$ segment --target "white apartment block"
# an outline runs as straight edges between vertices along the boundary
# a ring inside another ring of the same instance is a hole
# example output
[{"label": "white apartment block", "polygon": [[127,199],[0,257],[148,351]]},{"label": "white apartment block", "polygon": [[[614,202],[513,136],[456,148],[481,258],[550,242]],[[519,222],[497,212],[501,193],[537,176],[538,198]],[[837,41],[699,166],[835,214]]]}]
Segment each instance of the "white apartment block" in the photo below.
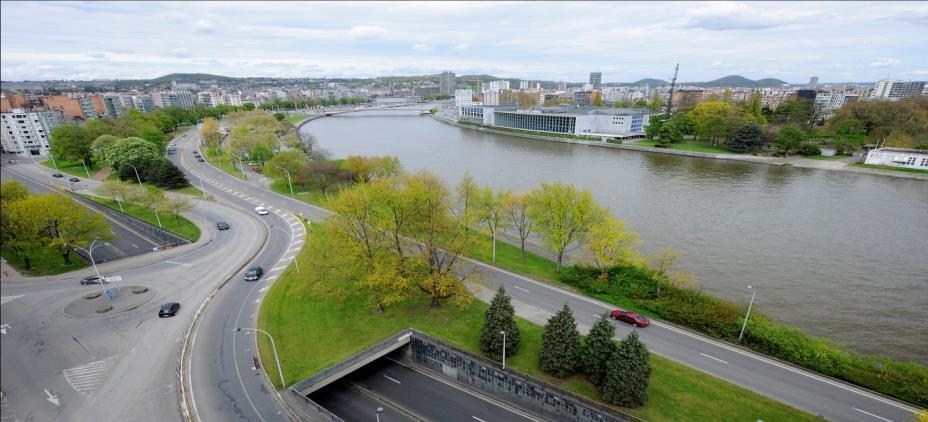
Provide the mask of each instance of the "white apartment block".
[{"label": "white apartment block", "polygon": [[500,90],[490,90],[485,92],[484,93],[484,105],[500,105]]},{"label": "white apartment block", "polygon": [[510,89],[510,80],[498,80],[496,81],[492,81],[487,83],[487,91],[495,91],[506,90]]},{"label": "white apartment block", "polygon": [[922,95],[926,85],[926,81],[910,81],[910,82],[895,80],[879,80],[870,95],[870,99],[877,100],[897,100],[905,98],[911,98]]},{"label": "white apartment block", "polygon": [[51,130],[64,122],[64,115],[59,111],[26,111],[22,109],[14,109],[9,112],[0,113],[0,142],[3,152],[24,156],[47,156],[50,148],[49,139]]},{"label": "white apartment block", "polygon": [[469,89],[458,89],[454,91],[455,99],[455,107],[459,109],[462,107],[469,106],[473,104],[473,90]]},{"label": "white apartment block", "polygon": [[817,118],[825,119],[833,115],[834,111],[845,105],[847,101],[847,97],[844,92],[826,91],[818,92],[815,98],[814,103]]}]

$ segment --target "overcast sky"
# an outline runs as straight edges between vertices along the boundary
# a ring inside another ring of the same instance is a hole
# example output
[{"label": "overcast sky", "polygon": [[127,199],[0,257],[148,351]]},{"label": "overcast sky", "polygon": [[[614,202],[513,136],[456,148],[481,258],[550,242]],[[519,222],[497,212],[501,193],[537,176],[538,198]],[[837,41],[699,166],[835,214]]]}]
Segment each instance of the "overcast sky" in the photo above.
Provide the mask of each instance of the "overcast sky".
[{"label": "overcast sky", "polygon": [[675,63],[679,61],[681,81],[704,81],[735,73],[754,79],[772,77],[799,83],[816,74],[823,82],[870,81],[888,77],[911,80],[928,80],[928,2],[742,3],[554,3],[433,2],[423,3],[279,3],[199,2],[139,3],[89,2],[62,3],[3,1],[0,46],[0,78],[7,80],[150,78],[174,72],[198,72],[234,76],[361,77],[428,74],[450,69],[459,74],[486,73],[502,77],[551,80],[586,81],[590,71],[602,71],[604,82],[626,82],[648,77],[670,79]]}]

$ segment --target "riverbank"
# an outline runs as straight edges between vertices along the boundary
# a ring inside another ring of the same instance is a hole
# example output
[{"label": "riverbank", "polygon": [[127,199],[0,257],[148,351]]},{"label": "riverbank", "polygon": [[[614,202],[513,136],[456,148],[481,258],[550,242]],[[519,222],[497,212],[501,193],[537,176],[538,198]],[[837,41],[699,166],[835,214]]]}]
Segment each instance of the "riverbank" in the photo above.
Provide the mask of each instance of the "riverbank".
[{"label": "riverbank", "polygon": [[[495,134],[532,139],[626,150],[701,158],[748,162],[754,163],[846,172],[884,176],[928,181],[928,174],[911,173],[873,168],[851,166],[849,162],[839,161],[816,160],[797,156],[784,158],[778,157],[767,157],[739,154],[726,154],[677,150],[630,144],[617,144],[600,141],[585,141],[539,135],[532,135],[492,129],[484,126],[463,125],[454,120],[436,113],[431,115],[435,120],[457,127]],[[300,124],[306,124],[309,120]]]}]

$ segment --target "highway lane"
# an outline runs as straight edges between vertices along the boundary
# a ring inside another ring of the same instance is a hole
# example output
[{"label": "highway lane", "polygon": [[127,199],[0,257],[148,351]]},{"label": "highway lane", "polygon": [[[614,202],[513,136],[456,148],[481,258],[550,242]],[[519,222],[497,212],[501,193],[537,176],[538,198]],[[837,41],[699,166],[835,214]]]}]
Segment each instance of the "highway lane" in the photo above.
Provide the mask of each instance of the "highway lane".
[{"label": "highway lane", "polygon": [[[102,214],[112,228],[112,233],[115,239],[108,242],[108,244],[95,250],[94,257],[99,262],[106,262],[125,257],[139,255],[150,252],[158,244],[141,234]],[[32,192],[45,194],[46,193],[59,193],[48,186],[37,181],[48,169],[36,167],[29,167],[22,164],[17,165],[6,165],[0,174],[0,178],[4,181],[14,179],[22,183]],[[92,211],[97,211],[87,207]]]},{"label": "highway lane", "polygon": [[[141,285],[155,289],[155,297],[135,310],[101,318],[75,319],[64,316],[60,311],[68,302],[98,287],[78,285],[79,275],[65,275],[61,279],[34,283],[4,284],[0,289],[5,300],[0,309],[3,323],[8,325],[2,339],[2,370],[0,380],[11,413],[17,417],[43,421],[102,420],[172,420],[177,418],[177,401],[175,369],[179,340],[190,320],[197,303],[222,280],[230,276],[258,250],[254,246],[266,235],[263,226],[254,216],[208,202],[191,219],[205,214],[208,222],[201,225],[205,238],[201,246],[193,246],[181,256],[171,256],[164,252],[153,254],[135,268],[120,268],[122,262],[138,263],[141,257],[104,264],[102,269],[119,273],[124,279],[115,285]],[[157,318],[157,311],[161,303],[177,300],[183,305],[175,318]],[[218,217],[230,222],[233,230],[219,232],[211,227]]]},{"label": "highway lane", "polygon": [[[483,421],[487,422],[500,421],[535,421],[540,419],[532,418],[495,403],[482,396],[465,390],[448,382],[413,369],[388,357],[383,357],[356,371],[319,392],[312,394],[310,398],[347,421],[351,420],[368,421],[376,406],[371,406],[373,399],[356,391],[359,389],[401,408],[421,419],[432,421],[467,422]],[[402,420],[408,420],[409,416],[399,415]],[[324,391],[333,387],[333,392]]]},{"label": "highway lane", "polygon": [[[911,419],[914,407],[855,386],[793,366],[661,321],[655,321],[650,327],[640,330],[641,338],[653,352],[707,373],[814,414],[833,420],[848,421],[873,420],[907,421]],[[588,329],[595,316],[616,308],[611,305],[546,284],[532,280],[480,262],[469,260],[461,267],[464,272],[474,268],[492,288],[503,285],[518,304],[518,314],[537,323],[543,323],[566,302],[570,306],[581,325]],[[217,182],[240,194],[302,214],[314,221],[324,217],[328,211],[241,181],[205,163],[200,163],[208,182]],[[617,338],[623,337],[632,328],[617,325]],[[481,299],[489,301],[485,293]]]}]

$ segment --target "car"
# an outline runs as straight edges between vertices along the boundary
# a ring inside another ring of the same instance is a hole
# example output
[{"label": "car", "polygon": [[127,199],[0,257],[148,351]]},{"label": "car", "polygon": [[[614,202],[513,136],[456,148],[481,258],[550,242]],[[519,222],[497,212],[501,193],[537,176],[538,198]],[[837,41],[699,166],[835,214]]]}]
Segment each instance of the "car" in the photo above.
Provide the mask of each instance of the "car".
[{"label": "car", "polygon": [[74,182],[75,183],[80,181],[80,179],[76,177],[72,177],[68,179],[70,182]]},{"label": "car", "polygon": [[220,230],[229,230],[230,226],[227,223],[223,222],[218,222],[217,225],[217,229]]},{"label": "car", "polygon": [[171,303],[166,303],[162,305],[159,311],[159,317],[171,317],[175,316],[180,307],[180,304],[176,302],[169,302]]},{"label": "car", "polygon": [[[100,277],[99,277],[95,275],[84,278],[80,282],[81,286],[82,285],[101,284]],[[102,284],[107,284],[108,282],[106,279],[107,275],[108,274],[103,274]]]},{"label": "car", "polygon": [[193,154],[194,156],[198,156],[199,154],[199,152],[195,150],[194,149]]},{"label": "car", "polygon": [[617,320],[625,322],[629,324],[634,325],[638,327],[645,327],[649,325],[649,319],[637,313],[633,312],[619,310],[615,310],[610,313],[610,317]]},{"label": "car", "polygon": [[13,159],[9,159],[8,162],[8,163],[13,164],[17,163],[17,160]]},{"label": "car", "polygon": [[266,208],[262,206],[259,206],[255,208],[255,212],[260,215],[265,215],[269,214],[269,212]]},{"label": "car", "polygon": [[263,267],[257,266],[248,269],[244,277],[245,281],[255,281],[259,279],[263,274]]},{"label": "car", "polygon": [[200,162],[204,162],[205,160],[203,158],[199,157],[197,157],[197,161]]},{"label": "car", "polygon": [[56,178],[62,178],[63,176],[63,174],[59,173],[53,173],[52,176]]}]

